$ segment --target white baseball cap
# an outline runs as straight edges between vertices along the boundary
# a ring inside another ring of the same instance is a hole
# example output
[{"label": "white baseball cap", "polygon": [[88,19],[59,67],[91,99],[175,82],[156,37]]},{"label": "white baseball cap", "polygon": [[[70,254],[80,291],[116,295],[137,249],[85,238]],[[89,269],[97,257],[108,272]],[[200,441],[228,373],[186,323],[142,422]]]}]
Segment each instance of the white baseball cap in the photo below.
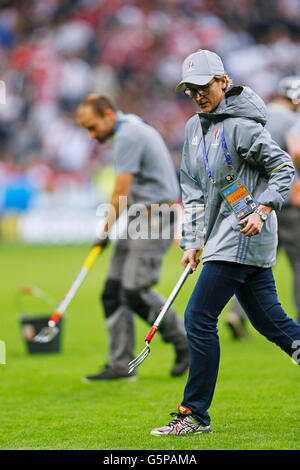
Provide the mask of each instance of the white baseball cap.
[{"label": "white baseball cap", "polygon": [[280,80],[278,87],[279,95],[284,97],[290,100],[295,104],[299,104],[300,102],[300,76],[289,76]]},{"label": "white baseball cap", "polygon": [[182,80],[177,86],[175,91],[179,91],[183,84],[188,83],[199,85],[204,85],[208,83],[214,76],[219,75],[224,75],[225,73],[223,64],[221,58],[215,53],[208,50],[200,50],[196,52],[189,55],[184,61],[182,67]]}]

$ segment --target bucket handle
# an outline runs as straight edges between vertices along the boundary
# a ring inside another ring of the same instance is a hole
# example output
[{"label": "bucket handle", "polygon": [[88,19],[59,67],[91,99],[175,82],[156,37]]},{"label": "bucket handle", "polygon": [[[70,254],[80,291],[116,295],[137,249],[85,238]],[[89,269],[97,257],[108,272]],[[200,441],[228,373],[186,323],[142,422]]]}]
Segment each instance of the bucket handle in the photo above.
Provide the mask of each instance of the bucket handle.
[{"label": "bucket handle", "polygon": [[46,293],[41,289],[35,286],[22,286],[17,293],[16,298],[16,303],[18,308],[20,312],[23,312],[22,305],[22,299],[23,299],[25,295],[31,295],[44,301],[51,309],[55,308],[56,304],[56,300],[48,294]]}]

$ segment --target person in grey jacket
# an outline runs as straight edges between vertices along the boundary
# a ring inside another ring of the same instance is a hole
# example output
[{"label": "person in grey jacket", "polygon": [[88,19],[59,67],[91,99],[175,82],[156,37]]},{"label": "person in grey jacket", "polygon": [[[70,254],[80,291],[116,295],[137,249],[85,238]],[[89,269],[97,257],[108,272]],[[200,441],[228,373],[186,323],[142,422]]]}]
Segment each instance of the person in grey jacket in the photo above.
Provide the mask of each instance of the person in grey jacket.
[{"label": "person in grey jacket", "polygon": [[[136,371],[128,373],[128,364],[134,357],[134,330],[133,313],[137,314],[148,323],[152,325],[165,301],[163,297],[156,292],[152,288],[159,280],[162,261],[172,243],[175,225],[176,209],[173,205],[179,197],[179,186],[175,168],[167,148],[160,134],[138,116],[131,114],[125,114],[116,108],[107,97],[96,95],[90,95],[82,102],[77,111],[77,122],[89,132],[90,137],[102,143],[112,139],[115,174],[115,183],[103,228],[94,243],[104,248],[107,244],[111,227],[119,217],[124,209],[128,209],[128,223],[126,236],[120,237],[117,241],[101,298],[104,307],[106,323],[109,334],[109,360],[107,366],[98,373],[85,376],[84,382],[120,379],[136,379]],[[189,363],[188,344],[183,322],[172,308],[160,327],[160,331],[163,341],[172,343],[175,351],[175,361],[171,371],[171,376],[175,377],[183,375],[187,370]],[[140,224],[142,230],[135,230]]]},{"label": "person in grey jacket", "polygon": [[[297,176],[294,180],[290,191],[283,205],[281,210],[277,212],[278,226],[278,248],[283,248],[287,255],[293,272],[294,288],[294,300],[297,311],[296,316],[298,323],[300,322],[300,213],[300,179],[299,177],[300,167],[299,159],[300,149],[299,115],[298,111],[300,104],[300,76],[288,76],[280,80],[278,87],[278,96],[267,105],[267,121],[266,128],[270,133],[272,137],[283,150],[287,151],[292,158],[295,166]],[[245,323],[246,317],[245,313],[236,298],[235,299],[227,315],[226,322],[230,328],[235,339],[243,338],[247,336],[247,332]]]},{"label": "person in grey jacket", "polygon": [[190,368],[183,399],[173,420],[165,426],[151,430],[152,435],[181,435],[189,433],[211,433],[209,410],[212,401],[219,368],[220,348],[217,328],[218,316],[232,296],[236,295],[252,324],[263,335],[293,357],[300,340],[300,325],[286,315],[279,303],[271,267],[275,264],[277,243],[277,220],[275,211],[280,209],[289,190],[294,176],[294,167],[290,157],[272,139],[265,127],[266,119],[266,108],[264,102],[248,87],[232,86],[219,56],[211,51],[200,50],[186,57],[183,63],[182,79],[177,88],[185,87],[185,91],[199,107],[199,112],[188,121],[182,159],[181,183],[185,216],[181,246],[185,251],[181,262],[185,268],[189,262],[194,272],[199,262],[197,252],[204,242],[202,257],[203,268],[186,308],[185,323],[190,349]]}]

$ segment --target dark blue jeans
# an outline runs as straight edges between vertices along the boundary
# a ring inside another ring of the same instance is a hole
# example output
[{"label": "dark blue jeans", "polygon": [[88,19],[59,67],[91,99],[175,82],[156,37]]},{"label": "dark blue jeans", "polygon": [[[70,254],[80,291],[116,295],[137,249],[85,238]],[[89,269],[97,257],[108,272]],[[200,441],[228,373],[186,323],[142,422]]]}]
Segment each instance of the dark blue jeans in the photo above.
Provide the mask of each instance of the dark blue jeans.
[{"label": "dark blue jeans", "polygon": [[217,326],[218,317],[224,307],[231,298],[235,294],[253,326],[269,340],[275,343],[291,357],[295,352],[295,341],[300,341],[300,325],[286,315],[279,302],[271,268],[265,268],[226,262],[205,262],[196,285],[190,298],[185,313],[185,324],[190,350],[190,366],[189,375],[184,393],[183,405],[189,407],[197,417],[207,425],[211,422],[208,412],[213,396],[219,367],[220,350]]}]

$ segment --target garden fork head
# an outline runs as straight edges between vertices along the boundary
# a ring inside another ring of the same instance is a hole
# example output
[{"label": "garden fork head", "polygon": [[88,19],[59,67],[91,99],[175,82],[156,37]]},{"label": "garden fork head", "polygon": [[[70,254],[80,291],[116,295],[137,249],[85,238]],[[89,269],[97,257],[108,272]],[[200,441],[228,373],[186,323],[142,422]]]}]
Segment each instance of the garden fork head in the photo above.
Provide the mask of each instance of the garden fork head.
[{"label": "garden fork head", "polygon": [[137,368],[146,358],[149,355],[150,351],[150,347],[148,341],[146,341],[146,345],[139,355],[128,364],[129,366],[129,374]]},{"label": "garden fork head", "polygon": [[43,328],[34,338],[34,342],[39,343],[48,343],[50,342],[58,335],[59,331],[59,330],[55,325],[51,326],[50,325],[48,326]]}]

